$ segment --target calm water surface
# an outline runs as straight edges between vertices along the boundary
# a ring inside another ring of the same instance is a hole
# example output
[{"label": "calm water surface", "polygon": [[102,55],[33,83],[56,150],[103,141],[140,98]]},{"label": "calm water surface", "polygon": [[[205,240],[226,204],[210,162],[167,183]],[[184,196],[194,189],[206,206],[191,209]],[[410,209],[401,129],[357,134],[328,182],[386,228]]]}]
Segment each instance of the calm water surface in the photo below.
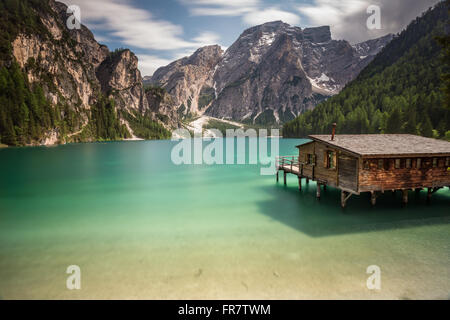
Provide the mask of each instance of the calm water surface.
[{"label": "calm water surface", "polygon": [[[376,208],[371,208],[367,194],[351,198],[346,209],[340,209],[340,193],[330,187],[319,201],[315,199],[315,184],[304,185],[299,193],[296,177],[288,176],[288,187],[276,183],[274,176],[261,176],[258,165],[200,166],[176,166],[171,163],[170,156],[174,141],[126,142],[70,145],[51,148],[12,148],[0,150],[0,299],[128,299],[241,299],[364,298],[373,299],[450,298],[450,192],[448,188],[433,195],[432,205],[426,205],[426,194],[410,194],[410,204],[402,208],[400,197],[387,193],[379,198]],[[80,265],[82,274],[82,289],[77,291],[66,290],[66,268],[70,265]],[[382,288],[378,291],[368,291],[366,268],[370,265],[379,265],[382,273]],[[280,153],[285,155],[296,154],[295,146],[301,141],[285,139],[280,142]]]}]

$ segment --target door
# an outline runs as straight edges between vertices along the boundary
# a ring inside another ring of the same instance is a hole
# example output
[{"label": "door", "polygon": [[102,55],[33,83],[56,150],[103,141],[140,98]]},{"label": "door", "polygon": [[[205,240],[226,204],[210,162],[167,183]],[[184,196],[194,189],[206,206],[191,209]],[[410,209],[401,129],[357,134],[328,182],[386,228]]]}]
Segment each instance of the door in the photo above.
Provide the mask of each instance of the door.
[{"label": "door", "polygon": [[343,155],[339,155],[338,161],[339,179],[339,187],[346,189],[351,190],[356,192],[358,187],[357,181],[358,181],[357,177],[357,173],[358,163],[357,158],[347,156]]}]

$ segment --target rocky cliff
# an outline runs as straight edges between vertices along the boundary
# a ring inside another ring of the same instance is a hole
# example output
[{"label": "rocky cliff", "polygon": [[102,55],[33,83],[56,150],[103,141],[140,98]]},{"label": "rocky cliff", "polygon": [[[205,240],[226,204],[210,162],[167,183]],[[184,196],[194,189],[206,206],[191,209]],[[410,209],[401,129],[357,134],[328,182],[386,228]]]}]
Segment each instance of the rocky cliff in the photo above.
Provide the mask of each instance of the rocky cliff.
[{"label": "rocky cliff", "polygon": [[151,78],[150,82],[164,88],[172,97],[175,105],[180,113],[186,116],[193,114],[202,114],[208,108],[214,97],[213,79],[215,68],[222,59],[223,52],[220,46],[209,46],[198,49],[192,56],[180,59],[165,67],[158,69]]},{"label": "rocky cliff", "polygon": [[101,85],[102,91],[115,100],[118,107],[123,110],[130,111],[137,111],[143,115],[149,108],[148,103],[144,91],[143,84],[143,80],[138,69],[138,58],[129,50],[119,50],[110,53],[98,67],[96,73],[98,79]]},{"label": "rocky cliff", "polygon": [[178,111],[174,107],[175,103],[171,95],[167,93],[164,89],[157,87],[150,87],[146,89],[146,97],[149,104],[150,110],[156,114],[158,119],[170,128],[177,128],[181,127],[181,117]]},{"label": "rocky cliff", "polygon": [[[210,115],[214,117],[267,125],[283,123],[308,110],[329,97],[340,92],[347,83],[355,78],[359,73],[390,40],[392,35],[352,46],[349,42],[333,40],[328,26],[303,29],[291,26],[280,21],[276,21],[253,27],[245,31],[231,47],[222,56],[219,47],[208,47],[200,49],[191,57],[178,60],[166,67],[160,68],[148,82],[163,86],[174,99],[174,108],[187,112]],[[199,58],[205,59],[205,63],[199,63]],[[201,70],[196,66],[201,64]]]},{"label": "rocky cliff", "polygon": [[[42,1],[32,1],[18,0],[17,3],[6,3],[2,9],[1,54],[2,77],[13,80],[23,74],[24,80],[23,87],[19,91],[13,86],[5,89],[0,98],[7,100],[0,108],[0,139],[9,144],[50,144],[74,141],[88,141],[122,139],[136,136],[133,128],[147,136],[154,136],[147,131],[156,128],[164,133],[163,125],[149,107],[138,66],[138,58],[129,50],[117,50],[112,52],[105,46],[98,43],[91,32],[84,25],[79,29],[69,30],[65,24],[69,17],[66,5],[52,0]],[[41,90],[47,101],[41,103],[48,115],[49,121],[41,121],[42,115],[33,104],[33,95]],[[23,103],[15,102],[12,97],[15,90]],[[152,128],[143,128],[143,123],[152,123]],[[14,70],[16,63],[22,74]],[[15,114],[23,112],[23,117],[19,118]],[[14,23],[21,20],[20,24]]]}]

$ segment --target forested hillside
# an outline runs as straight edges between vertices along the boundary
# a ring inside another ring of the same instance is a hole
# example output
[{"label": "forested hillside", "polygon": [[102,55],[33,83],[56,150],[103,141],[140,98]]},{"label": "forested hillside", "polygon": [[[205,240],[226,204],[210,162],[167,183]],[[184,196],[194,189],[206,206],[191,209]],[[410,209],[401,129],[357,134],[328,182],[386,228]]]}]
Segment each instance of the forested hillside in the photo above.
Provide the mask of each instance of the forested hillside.
[{"label": "forested hillside", "polygon": [[283,127],[283,137],[304,137],[309,134],[329,133],[333,122],[337,122],[337,133],[409,133],[432,137],[450,139],[450,111],[444,89],[443,75],[448,72],[448,66],[444,62],[444,51],[441,45],[449,42],[441,39],[448,33],[448,7],[446,3],[441,2],[411,23],[406,30],[397,35],[360,74],[354,81],[347,85],[341,93],[321,104],[311,111],[305,113]]}]

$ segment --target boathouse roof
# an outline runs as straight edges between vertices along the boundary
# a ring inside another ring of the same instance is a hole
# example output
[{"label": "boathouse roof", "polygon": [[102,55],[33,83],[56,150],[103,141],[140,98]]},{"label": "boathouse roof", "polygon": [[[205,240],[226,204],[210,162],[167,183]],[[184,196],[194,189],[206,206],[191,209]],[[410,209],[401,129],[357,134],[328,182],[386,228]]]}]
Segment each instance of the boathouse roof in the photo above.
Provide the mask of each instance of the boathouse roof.
[{"label": "boathouse roof", "polygon": [[441,140],[406,134],[362,134],[360,135],[336,135],[332,141],[332,135],[310,135],[309,138],[343,150],[359,156],[365,157],[372,156],[376,157],[387,156],[439,156],[450,156],[450,142]]},{"label": "boathouse roof", "polygon": [[314,140],[305,140],[305,141],[296,146],[296,148],[299,148],[300,147],[314,142]]}]

